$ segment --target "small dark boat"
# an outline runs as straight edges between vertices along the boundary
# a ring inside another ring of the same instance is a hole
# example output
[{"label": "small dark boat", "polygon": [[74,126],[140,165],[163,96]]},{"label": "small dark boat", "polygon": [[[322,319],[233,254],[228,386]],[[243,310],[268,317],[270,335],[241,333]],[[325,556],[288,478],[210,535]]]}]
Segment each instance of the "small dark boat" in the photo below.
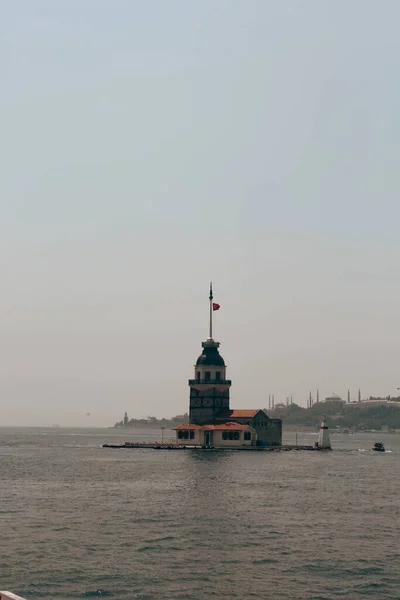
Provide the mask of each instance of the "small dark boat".
[{"label": "small dark boat", "polygon": [[382,442],[376,442],[373,447],[373,451],[384,452],[385,452],[385,448]]}]

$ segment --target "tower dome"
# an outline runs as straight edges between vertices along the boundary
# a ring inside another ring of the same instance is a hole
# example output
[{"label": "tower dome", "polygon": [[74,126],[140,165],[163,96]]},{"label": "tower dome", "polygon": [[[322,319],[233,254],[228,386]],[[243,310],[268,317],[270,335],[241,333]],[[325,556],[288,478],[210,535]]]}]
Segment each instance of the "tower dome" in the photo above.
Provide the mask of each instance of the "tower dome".
[{"label": "tower dome", "polygon": [[218,349],[219,343],[212,340],[207,340],[209,341],[203,343],[203,350],[201,355],[197,358],[196,366],[208,366],[225,367],[225,362],[223,358],[219,353]]}]

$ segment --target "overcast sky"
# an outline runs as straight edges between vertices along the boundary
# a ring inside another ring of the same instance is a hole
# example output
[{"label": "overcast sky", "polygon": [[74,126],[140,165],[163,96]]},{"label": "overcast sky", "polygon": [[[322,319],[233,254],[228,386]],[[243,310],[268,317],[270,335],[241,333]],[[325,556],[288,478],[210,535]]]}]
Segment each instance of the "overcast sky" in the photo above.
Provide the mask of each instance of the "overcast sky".
[{"label": "overcast sky", "polygon": [[188,379],[207,333],[208,283],[212,278],[220,310],[215,316],[215,332],[233,382],[230,405],[239,408],[265,407],[272,392],[277,403],[292,393],[294,401],[305,406],[310,388],[322,396],[361,391],[363,396],[395,394],[400,384],[400,205],[399,201],[400,117],[399,42],[400,3],[396,0],[80,0],[0,0],[1,137],[0,218],[0,424],[112,425],[127,410],[130,416],[170,416],[188,410]]}]

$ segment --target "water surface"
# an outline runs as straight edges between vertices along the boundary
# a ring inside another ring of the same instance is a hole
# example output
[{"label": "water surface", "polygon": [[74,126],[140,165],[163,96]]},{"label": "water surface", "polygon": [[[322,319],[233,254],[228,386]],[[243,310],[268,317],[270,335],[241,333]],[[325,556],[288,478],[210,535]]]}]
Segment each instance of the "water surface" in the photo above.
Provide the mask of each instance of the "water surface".
[{"label": "water surface", "polygon": [[[0,532],[1,536],[0,587],[33,599],[70,600],[90,598],[129,599],[272,599],[276,600],[399,599],[400,435],[364,434],[331,436],[335,451],[328,453],[301,452],[269,453],[223,452],[167,452],[152,450],[102,450],[102,442],[122,442],[129,439],[161,438],[159,431],[42,429],[0,429]],[[383,441],[392,452],[381,454],[370,451],[374,441]],[[317,437],[299,433],[298,442],[312,444]],[[295,434],[289,433],[284,441],[293,443]]]}]

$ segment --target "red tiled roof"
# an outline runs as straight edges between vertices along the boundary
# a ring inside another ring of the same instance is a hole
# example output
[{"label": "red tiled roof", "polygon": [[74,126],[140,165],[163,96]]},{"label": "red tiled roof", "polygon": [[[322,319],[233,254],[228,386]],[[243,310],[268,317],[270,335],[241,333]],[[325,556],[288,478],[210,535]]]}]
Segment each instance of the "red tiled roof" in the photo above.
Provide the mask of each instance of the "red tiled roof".
[{"label": "red tiled roof", "polygon": [[255,416],[260,410],[260,409],[233,409],[222,413],[219,418],[223,419],[230,418],[251,418]]},{"label": "red tiled roof", "polygon": [[224,423],[220,423],[206,424],[201,426],[197,425],[188,424],[186,425],[182,424],[175,427],[175,430],[221,430],[242,431],[250,428],[248,425],[231,422],[226,422]]},{"label": "red tiled roof", "polygon": [[236,422],[225,422],[227,423],[214,424],[210,426],[206,425],[205,424],[204,429],[212,428],[214,430],[221,430],[242,431],[250,428],[248,425],[235,423]]}]

